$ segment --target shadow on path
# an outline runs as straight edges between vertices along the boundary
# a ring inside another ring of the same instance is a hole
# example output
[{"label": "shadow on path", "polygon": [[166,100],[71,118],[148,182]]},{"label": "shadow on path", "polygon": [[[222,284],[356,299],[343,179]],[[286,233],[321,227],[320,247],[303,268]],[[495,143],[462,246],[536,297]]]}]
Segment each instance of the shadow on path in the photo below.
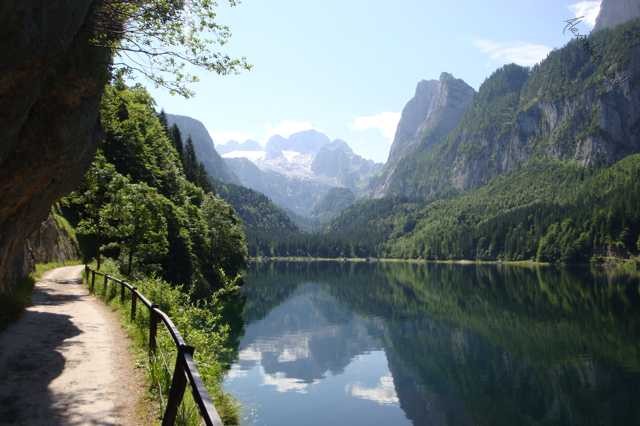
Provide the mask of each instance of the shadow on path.
[{"label": "shadow on path", "polygon": [[130,418],[136,398],[130,391],[134,386],[126,381],[134,374],[125,367],[131,365],[126,347],[126,339],[103,305],[90,296],[79,279],[81,267],[66,267],[52,271],[36,284],[31,305],[17,321],[0,333],[0,425],[103,425],[136,424]]},{"label": "shadow on path", "polygon": [[[22,316],[19,322],[12,325],[0,335],[0,424],[34,424],[34,420],[41,419],[53,425],[61,423],[52,402],[48,389],[49,384],[64,370],[65,362],[60,350],[67,345],[64,341],[80,334],[80,330],[71,322],[70,316],[61,314],[50,313],[29,309]],[[34,306],[61,304],[78,299],[78,296],[49,295],[36,288],[33,296]]]}]

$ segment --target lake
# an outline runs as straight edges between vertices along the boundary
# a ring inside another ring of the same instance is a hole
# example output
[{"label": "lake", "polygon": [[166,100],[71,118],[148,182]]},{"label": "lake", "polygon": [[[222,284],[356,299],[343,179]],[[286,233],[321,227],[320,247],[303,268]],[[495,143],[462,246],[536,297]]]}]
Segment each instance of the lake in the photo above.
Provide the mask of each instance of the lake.
[{"label": "lake", "polygon": [[446,265],[335,263],[279,263],[252,264],[244,288],[244,333],[240,340],[237,359],[226,377],[224,386],[242,405],[241,417],[244,425],[381,425],[640,425],[640,282],[636,275],[586,268],[572,269],[513,267],[497,265]]}]

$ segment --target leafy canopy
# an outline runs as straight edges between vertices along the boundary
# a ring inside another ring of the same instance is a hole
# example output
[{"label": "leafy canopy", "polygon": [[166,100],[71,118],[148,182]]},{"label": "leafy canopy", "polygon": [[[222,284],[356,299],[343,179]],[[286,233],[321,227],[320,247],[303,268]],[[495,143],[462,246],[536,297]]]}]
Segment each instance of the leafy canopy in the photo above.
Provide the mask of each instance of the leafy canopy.
[{"label": "leafy canopy", "polygon": [[[245,58],[232,58],[220,50],[230,39],[231,33],[228,27],[217,22],[218,1],[212,0],[105,0],[96,13],[93,41],[95,45],[109,48],[113,54],[116,74],[127,74],[133,77],[141,76],[153,82],[156,86],[168,89],[170,93],[188,97],[194,95],[188,84],[197,82],[197,77],[188,70],[190,66],[223,75],[251,69]],[[237,6],[237,0],[227,0],[230,7]]]}]

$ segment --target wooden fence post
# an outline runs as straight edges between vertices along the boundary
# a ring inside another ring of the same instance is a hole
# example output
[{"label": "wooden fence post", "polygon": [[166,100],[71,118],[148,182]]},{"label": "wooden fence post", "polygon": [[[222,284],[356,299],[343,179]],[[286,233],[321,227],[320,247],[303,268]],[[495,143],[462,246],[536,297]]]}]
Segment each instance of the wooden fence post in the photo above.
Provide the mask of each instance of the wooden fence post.
[{"label": "wooden fence post", "polygon": [[157,347],[157,336],[158,316],[155,310],[159,306],[153,303],[150,309],[150,315],[149,322],[150,320],[149,329],[149,350],[150,354],[155,354]]},{"label": "wooden fence post", "polygon": [[120,300],[121,304],[124,304],[125,300],[125,286],[121,281],[120,284],[120,291],[121,289],[120,296]]},{"label": "wooden fence post", "polygon": [[136,292],[137,290],[135,286],[132,289],[131,296],[132,300],[131,301],[131,320],[135,322],[136,316],[137,299]]},{"label": "wooden fence post", "polygon": [[91,273],[92,274],[91,281],[91,286],[90,288],[92,294],[94,292],[95,282],[95,271],[92,270]]},{"label": "wooden fence post", "polygon": [[106,273],[104,276],[103,286],[104,284],[103,295],[103,296],[108,298],[108,276]]},{"label": "wooden fence post", "polygon": [[184,345],[178,347],[178,352],[176,358],[176,364],[165,412],[163,417],[162,426],[173,426],[176,418],[178,409],[183,397],[187,382],[186,375],[184,369],[184,360],[183,356],[184,352],[193,354],[195,348]]}]

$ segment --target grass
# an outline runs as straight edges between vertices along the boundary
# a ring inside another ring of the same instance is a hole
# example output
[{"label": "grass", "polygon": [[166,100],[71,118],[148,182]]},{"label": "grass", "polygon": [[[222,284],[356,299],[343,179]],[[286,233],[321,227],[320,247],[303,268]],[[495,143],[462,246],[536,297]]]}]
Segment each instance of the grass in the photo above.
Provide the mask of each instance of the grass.
[{"label": "grass", "polygon": [[[153,277],[135,280],[130,280],[123,277],[115,263],[107,259],[101,268],[101,272],[123,279],[135,286],[139,291],[171,317],[187,343],[196,348],[194,357],[203,380],[225,425],[234,425],[239,423],[237,402],[222,390],[222,380],[234,353],[229,347],[229,329],[222,316],[221,302],[214,297],[209,301],[197,303],[191,302],[187,294],[163,281]],[[135,321],[130,319],[131,303],[129,290],[125,291],[124,304],[120,300],[120,286],[111,282],[105,291],[102,277],[96,277],[94,294],[119,313],[123,325],[133,342],[137,365],[145,369],[150,406],[144,408],[151,412],[155,423],[159,424],[165,408],[176,359],[176,350],[172,339],[164,327],[159,324],[157,339],[158,348],[155,356],[150,356],[148,352],[149,336],[149,311],[142,303],[138,302]],[[176,420],[176,425],[200,425],[201,421],[197,407],[188,386]]]},{"label": "grass", "polygon": [[74,260],[63,262],[56,262],[36,264],[35,269],[32,273],[18,282],[14,292],[7,294],[0,294],[0,331],[4,330],[7,326],[18,319],[26,307],[31,304],[31,297],[35,283],[42,277],[45,272],[60,267],[80,264],[80,261]]}]

